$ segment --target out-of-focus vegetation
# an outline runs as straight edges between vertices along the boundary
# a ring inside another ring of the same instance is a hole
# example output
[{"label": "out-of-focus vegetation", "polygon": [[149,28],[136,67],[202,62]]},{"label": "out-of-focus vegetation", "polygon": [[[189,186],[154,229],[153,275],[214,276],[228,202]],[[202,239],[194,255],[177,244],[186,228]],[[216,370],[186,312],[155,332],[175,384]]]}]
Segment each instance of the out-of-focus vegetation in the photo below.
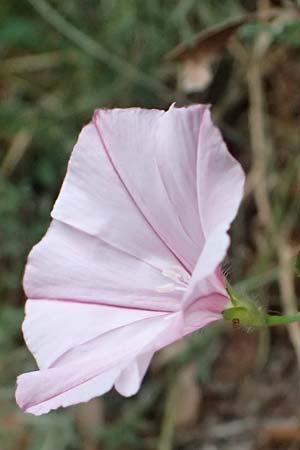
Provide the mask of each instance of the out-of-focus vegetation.
[{"label": "out-of-focus vegetation", "polygon": [[[123,399],[112,392],[100,400],[37,418],[21,413],[14,403],[15,375],[34,368],[34,362],[23,344],[20,328],[23,316],[24,296],[21,285],[22,273],[28,252],[44,233],[49,223],[49,212],[58,192],[72,147],[81,128],[90,118],[95,107],[123,107],[127,106],[166,107],[175,100],[180,104],[196,101],[213,103],[216,119],[232,152],[241,162],[249,174],[244,205],[233,228],[229,274],[239,289],[271,308],[289,311],[299,307],[299,294],[293,269],[300,238],[300,9],[298,1],[210,0],[2,0],[0,4],[0,376],[0,450],[172,450],[237,450],[298,449],[300,444],[299,372],[300,362],[300,332],[297,326],[268,333],[252,334],[220,328],[212,328],[196,335],[173,349],[166,349],[156,359],[139,395],[132,399]],[[207,63],[208,42],[201,42],[207,53],[196,63],[204,66],[208,78],[200,90],[188,94],[176,80],[178,66],[186,63],[163,58],[178,43],[191,41],[195,33],[252,12],[266,12],[272,8],[279,8],[273,17],[248,21],[236,29],[224,47],[220,48],[212,64]]]}]

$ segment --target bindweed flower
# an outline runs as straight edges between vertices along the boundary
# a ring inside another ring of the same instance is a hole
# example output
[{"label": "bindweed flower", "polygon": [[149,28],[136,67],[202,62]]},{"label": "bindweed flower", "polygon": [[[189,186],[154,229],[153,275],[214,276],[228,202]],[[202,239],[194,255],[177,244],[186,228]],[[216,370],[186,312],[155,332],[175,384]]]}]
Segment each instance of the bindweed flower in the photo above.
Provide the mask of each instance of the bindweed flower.
[{"label": "bindweed flower", "polygon": [[237,212],[243,193],[244,175],[240,166],[229,153],[218,130],[212,123],[208,107],[200,105],[186,108],[171,107],[168,111],[133,109],[97,110],[90,124],[82,130],[70,160],[65,180],[52,212],[53,220],[44,238],[33,249],[28,260],[24,280],[27,301],[23,332],[28,347],[37,360],[40,371],[23,374],[18,379],[16,399],[22,409],[38,416],[56,408],[89,400],[108,391],[113,387],[123,396],[131,396],[137,392],[154,352],[171,343],[222,318],[222,312],[231,305],[220,266],[229,244],[228,229]]}]

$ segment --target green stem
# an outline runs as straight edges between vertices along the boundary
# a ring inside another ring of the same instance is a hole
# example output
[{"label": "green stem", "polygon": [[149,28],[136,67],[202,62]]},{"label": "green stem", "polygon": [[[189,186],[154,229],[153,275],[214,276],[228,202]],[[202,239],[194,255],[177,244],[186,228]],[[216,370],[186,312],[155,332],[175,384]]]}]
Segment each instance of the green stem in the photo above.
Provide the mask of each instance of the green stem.
[{"label": "green stem", "polygon": [[300,314],[296,314],[294,315],[277,316],[273,315],[266,315],[265,319],[266,321],[266,325],[269,326],[284,325],[289,324],[295,322],[300,322]]}]

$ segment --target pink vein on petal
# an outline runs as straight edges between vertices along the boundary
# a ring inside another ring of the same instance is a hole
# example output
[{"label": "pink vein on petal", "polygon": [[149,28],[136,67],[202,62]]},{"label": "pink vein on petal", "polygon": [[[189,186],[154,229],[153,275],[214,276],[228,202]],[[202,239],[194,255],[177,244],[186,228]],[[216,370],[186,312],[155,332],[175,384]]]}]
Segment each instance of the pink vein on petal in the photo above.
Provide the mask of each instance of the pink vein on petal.
[{"label": "pink vein on petal", "polygon": [[[64,303],[72,303],[85,305],[108,306],[115,307],[120,309],[144,311],[149,311],[165,313],[165,312],[174,313],[179,311],[181,306],[181,302],[177,302],[172,300],[172,304],[174,304],[174,308],[151,308],[148,306],[135,306],[121,305],[118,303],[105,301],[101,301],[82,298],[81,300],[68,298],[60,298],[48,297],[47,299],[38,297],[34,297],[33,300],[43,301],[47,302],[53,300]],[[160,297],[161,299],[161,294],[156,296],[154,293],[153,298]]]},{"label": "pink vein on petal", "polygon": [[[160,269],[153,264],[148,261],[141,258],[135,255],[108,241],[99,236],[97,236],[97,240],[102,242],[106,247],[110,248],[130,257],[148,266],[152,269],[158,272],[161,272]],[[92,238],[95,238],[95,236],[87,231],[85,230],[80,229],[80,228],[65,222],[63,220],[55,218],[54,220],[73,229],[78,232],[82,233]]]},{"label": "pink vein on petal", "polygon": [[[73,385],[68,388],[61,391],[47,398],[41,402],[33,403],[31,404],[27,402],[24,406],[25,410],[27,408],[31,408],[49,401],[59,396],[64,393],[69,391],[88,382],[96,376],[100,375],[104,372],[113,368],[115,364],[114,357],[113,357],[109,364],[102,368],[100,371],[96,370],[86,379],[85,379],[81,382],[79,384]],[[123,357],[128,355],[133,352],[131,347],[128,351],[123,354]],[[150,318],[146,319],[142,319],[135,322],[142,322],[151,320],[153,318]],[[58,369],[55,367],[50,367],[50,368],[46,370],[51,370]],[[139,348],[138,344],[134,350],[135,353]],[[90,340],[91,341],[92,341],[98,338],[99,338],[99,336]],[[163,330],[158,334],[160,335],[165,331]],[[150,345],[150,343],[147,343],[147,345]],[[144,347],[140,350],[142,350],[146,347]],[[121,328],[123,327],[118,327]],[[109,333],[112,331],[108,332]]]},{"label": "pink vein on petal", "polygon": [[[82,342],[80,345],[76,345],[70,348],[54,360],[48,368],[48,369],[55,368],[56,368],[57,365],[64,357],[73,352],[73,350],[90,343],[99,339],[99,337],[103,338],[103,337],[111,334],[116,332],[116,331],[125,327],[129,325],[121,325],[117,327],[105,332],[100,335],[91,338],[86,341]],[[151,318],[144,318],[135,320],[131,322],[129,326],[134,324],[143,322],[152,321],[153,317],[149,317]],[[169,313],[167,312],[161,312],[161,316],[165,316]]]},{"label": "pink vein on petal", "polygon": [[97,124],[96,118],[98,118],[100,122],[100,112],[101,111],[97,110],[94,115],[92,122],[95,127],[100,141],[112,167],[117,176],[126,192],[133,203],[152,230],[159,239],[168,249],[176,259],[179,263],[179,264],[183,266],[188,273],[191,274],[191,272],[185,264],[168,244],[164,238],[161,235],[155,228],[149,220],[141,208],[138,204],[133,195],[130,191],[128,187],[125,183],[113,160],[111,155],[104,141],[103,137],[99,128]]}]

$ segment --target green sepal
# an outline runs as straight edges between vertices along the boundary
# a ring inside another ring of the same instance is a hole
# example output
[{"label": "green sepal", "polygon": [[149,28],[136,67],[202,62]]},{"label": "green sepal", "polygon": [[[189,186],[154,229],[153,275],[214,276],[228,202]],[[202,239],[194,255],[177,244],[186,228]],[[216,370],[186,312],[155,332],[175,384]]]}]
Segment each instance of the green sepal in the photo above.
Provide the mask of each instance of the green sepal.
[{"label": "green sepal", "polygon": [[300,313],[289,315],[275,315],[265,314],[263,310],[253,302],[246,298],[240,298],[229,285],[227,290],[233,306],[223,311],[223,316],[224,320],[231,321],[234,326],[249,327],[269,327],[279,325],[286,325],[295,322],[300,322]]},{"label": "green sepal", "polygon": [[235,307],[239,306],[240,300],[239,298],[233,290],[229,283],[227,283],[227,285],[226,289],[231,301],[232,305]]},{"label": "green sepal", "polygon": [[257,308],[253,308],[252,310],[245,308],[247,307],[240,306],[238,307],[234,307],[226,309],[223,313],[223,318],[226,320],[234,322],[234,321],[238,321],[239,325],[245,327],[262,327],[267,325],[266,320],[266,315]]}]

